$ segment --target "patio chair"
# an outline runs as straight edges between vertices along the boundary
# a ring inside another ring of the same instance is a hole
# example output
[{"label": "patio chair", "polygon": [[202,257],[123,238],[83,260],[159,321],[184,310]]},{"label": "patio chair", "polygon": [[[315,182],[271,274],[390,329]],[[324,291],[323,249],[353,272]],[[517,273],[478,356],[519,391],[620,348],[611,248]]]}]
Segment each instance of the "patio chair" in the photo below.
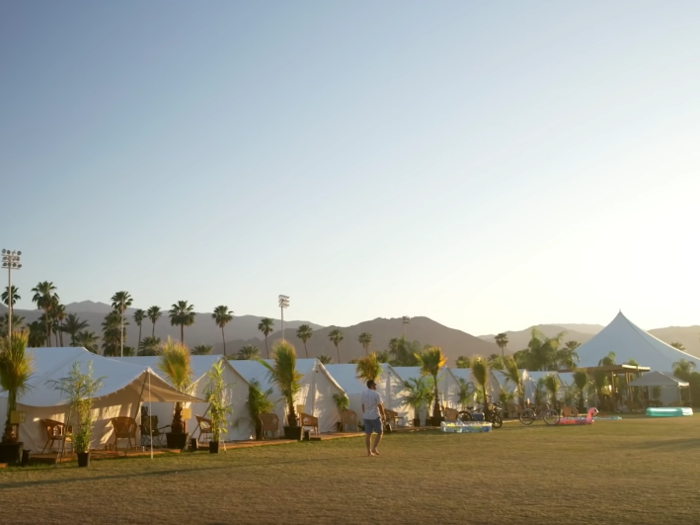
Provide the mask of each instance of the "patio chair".
[{"label": "patio chair", "polygon": [[54,443],[59,443],[59,448],[58,452],[62,452],[65,448],[66,443],[70,443],[72,447],[71,427],[66,427],[65,423],[56,420],[48,419],[40,419],[40,423],[44,429],[47,440],[41,452],[44,453],[48,447],[50,452]]},{"label": "patio chair", "polygon": [[443,411],[444,418],[446,422],[457,422],[458,420],[459,414],[457,409],[445,407],[444,406]]},{"label": "patio chair", "polygon": [[263,440],[267,431],[273,433],[273,437],[279,437],[279,418],[276,414],[272,413],[263,413],[258,416],[261,426],[261,434]]},{"label": "patio chair", "polygon": [[398,412],[390,409],[386,409],[384,410],[386,419],[385,422],[386,426],[391,424],[396,425],[398,421]]},{"label": "patio chair", "polygon": [[141,446],[148,446],[152,445],[156,447],[164,447],[164,441],[165,432],[161,432],[166,429],[171,427],[168,425],[159,427],[158,416],[142,416],[141,421],[141,427],[140,431],[141,435]]},{"label": "patio chair", "polygon": [[304,429],[309,429],[309,431],[315,431],[316,436],[320,435],[319,425],[319,421],[317,417],[302,412],[299,415],[299,423],[302,428],[302,433]]},{"label": "patio chair", "polygon": [[128,452],[129,448],[134,448],[136,441],[136,434],[138,427],[135,420],[131,417],[122,416],[120,417],[115,417],[110,420],[114,429],[114,448],[117,452],[118,450],[117,444],[120,439],[128,441],[128,445],[125,451],[125,456]]},{"label": "patio chair", "polygon": [[347,427],[354,427],[354,431],[357,432],[358,430],[358,417],[356,412],[349,409],[344,409],[340,414],[342,431],[345,432]]},{"label": "patio chair", "polygon": [[197,431],[198,433],[196,437],[198,441],[202,434],[210,436],[210,441],[213,436],[212,421],[202,416],[195,415],[197,422]]}]

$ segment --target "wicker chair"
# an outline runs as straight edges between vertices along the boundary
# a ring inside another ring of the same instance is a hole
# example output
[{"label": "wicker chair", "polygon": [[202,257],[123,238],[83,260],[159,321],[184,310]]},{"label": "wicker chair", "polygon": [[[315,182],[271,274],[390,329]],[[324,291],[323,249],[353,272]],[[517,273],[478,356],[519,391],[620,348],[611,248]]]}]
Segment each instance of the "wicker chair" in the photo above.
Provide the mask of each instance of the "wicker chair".
[{"label": "wicker chair", "polygon": [[210,435],[210,441],[213,436],[212,421],[209,419],[199,415],[195,415],[197,422],[197,429],[198,435],[196,436],[197,440],[203,435]]},{"label": "wicker chair", "polygon": [[136,434],[138,427],[135,420],[130,417],[123,416],[111,418],[111,422],[114,429],[114,449],[118,451],[117,445],[119,439],[126,439],[128,442],[128,446],[124,454],[128,453],[129,448],[134,448],[136,441]]},{"label": "wicker chair", "polygon": [[40,423],[44,429],[47,440],[42,450],[43,454],[48,448],[50,452],[54,443],[59,443],[59,453],[64,450],[66,443],[70,443],[72,447],[71,427],[66,427],[65,423],[56,420],[48,419],[40,419]]},{"label": "wicker chair", "polygon": [[273,437],[279,437],[279,418],[276,414],[272,413],[263,413],[258,416],[261,426],[261,434],[263,440],[267,431],[273,433]]},{"label": "wicker chair", "polygon": [[391,424],[396,425],[398,420],[398,412],[390,409],[386,409],[384,410],[386,419],[384,424]]},{"label": "wicker chair", "polygon": [[459,417],[459,413],[457,409],[445,407],[443,409],[443,415],[446,422],[457,422]]},{"label": "wicker chair", "polygon": [[356,412],[347,408],[340,413],[341,421],[342,432],[346,431],[347,427],[354,427],[354,431],[357,432],[358,430],[358,417]]},{"label": "wicker chair", "polygon": [[315,431],[316,436],[320,435],[319,425],[319,421],[317,417],[301,412],[299,415],[299,423],[302,429],[307,428],[311,431]]}]

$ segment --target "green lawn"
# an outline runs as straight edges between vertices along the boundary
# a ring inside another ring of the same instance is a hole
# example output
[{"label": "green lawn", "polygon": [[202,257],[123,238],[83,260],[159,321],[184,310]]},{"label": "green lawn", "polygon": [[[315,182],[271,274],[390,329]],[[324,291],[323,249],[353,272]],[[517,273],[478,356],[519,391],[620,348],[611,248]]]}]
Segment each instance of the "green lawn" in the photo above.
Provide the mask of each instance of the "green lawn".
[{"label": "green lawn", "polygon": [[95,461],[87,470],[70,463],[57,468],[35,467],[0,470],[0,524],[62,523],[102,524],[115,523],[144,524],[305,523],[456,523],[647,524],[700,523],[700,417],[657,419],[638,418],[619,421],[600,421],[591,426],[545,427],[540,421],[529,427],[510,422],[501,429],[487,434],[443,434],[436,432],[396,433],[385,436],[380,457],[366,458],[362,438],[233,450],[216,456],[202,453],[162,456],[154,460],[141,458]]}]

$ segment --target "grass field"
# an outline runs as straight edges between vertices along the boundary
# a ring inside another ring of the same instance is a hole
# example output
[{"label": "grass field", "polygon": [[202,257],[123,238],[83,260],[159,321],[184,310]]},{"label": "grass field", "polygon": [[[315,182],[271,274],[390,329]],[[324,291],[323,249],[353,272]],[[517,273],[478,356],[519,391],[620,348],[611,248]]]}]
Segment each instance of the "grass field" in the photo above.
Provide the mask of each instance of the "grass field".
[{"label": "grass field", "polygon": [[234,450],[217,456],[201,453],[94,461],[88,469],[78,469],[74,462],[54,467],[31,467],[0,470],[0,524],[76,523],[87,524],[127,523],[131,524],[328,523],[377,523],[590,524],[651,524],[700,523],[700,417],[651,419],[642,418],[599,422],[591,426],[545,427],[540,421],[529,428],[514,422],[488,434],[443,434],[436,432],[395,433],[385,436],[378,458],[365,457],[363,438],[356,438]]}]

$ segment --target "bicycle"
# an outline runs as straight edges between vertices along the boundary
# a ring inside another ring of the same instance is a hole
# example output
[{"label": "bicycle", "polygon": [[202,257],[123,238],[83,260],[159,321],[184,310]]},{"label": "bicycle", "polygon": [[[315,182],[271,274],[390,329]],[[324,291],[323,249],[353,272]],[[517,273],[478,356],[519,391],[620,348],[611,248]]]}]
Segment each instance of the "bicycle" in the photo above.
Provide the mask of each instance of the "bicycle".
[{"label": "bicycle", "polygon": [[[494,429],[500,428],[503,424],[502,413],[502,404],[500,401],[493,404],[486,405],[484,411],[480,413],[484,422],[491,422]],[[467,406],[466,409],[458,413],[458,420],[464,423],[466,423],[474,421],[474,406]]]},{"label": "bicycle", "polygon": [[518,418],[523,425],[531,425],[536,419],[541,419],[548,425],[557,425],[562,416],[558,410],[552,409],[547,406],[543,409],[539,407],[532,408],[528,407],[520,411]]}]

